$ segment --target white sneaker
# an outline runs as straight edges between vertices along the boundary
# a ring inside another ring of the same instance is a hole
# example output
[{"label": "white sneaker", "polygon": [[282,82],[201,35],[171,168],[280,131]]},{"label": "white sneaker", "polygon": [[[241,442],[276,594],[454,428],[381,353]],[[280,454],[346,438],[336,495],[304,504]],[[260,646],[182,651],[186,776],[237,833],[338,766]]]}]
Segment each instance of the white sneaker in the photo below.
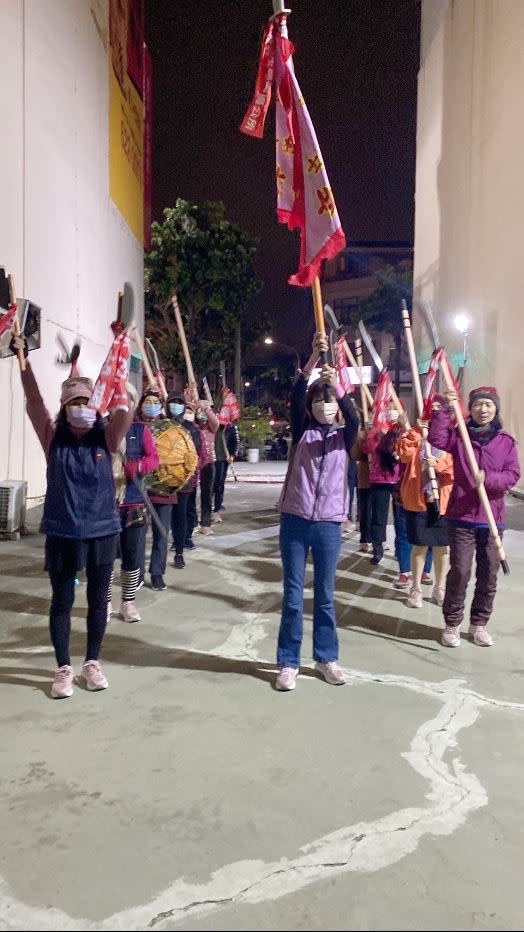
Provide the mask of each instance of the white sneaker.
[{"label": "white sneaker", "polygon": [[491,636],[487,631],[486,626],[474,625],[470,625],[469,628],[468,633],[470,637],[477,646],[493,646],[493,640]]},{"label": "white sneaker", "polygon": [[223,519],[218,512],[212,515],[212,523],[222,523]]},{"label": "white sneaker", "polygon": [[113,612],[112,608],[112,604],[110,601],[107,605],[107,622],[109,622],[111,618]]},{"label": "white sneaker", "polygon": [[289,691],[295,689],[297,676],[300,668],[282,667],[279,672],[276,679],[275,686],[278,691]]},{"label": "white sneaker", "polygon": [[86,682],[87,690],[92,691],[99,691],[107,688],[109,684],[104,674],[103,673],[99,662],[95,660],[91,660],[84,663],[82,669],[82,674],[84,677]]},{"label": "white sneaker", "polygon": [[417,588],[413,587],[410,592],[406,605],[409,607],[418,609],[423,607],[423,602],[421,590]]},{"label": "white sneaker", "polygon": [[120,608],[120,615],[123,620],[129,622],[137,622],[141,620],[141,617],[137,608],[135,600],[129,601],[122,601]]},{"label": "white sneaker", "polygon": [[321,674],[327,683],[331,685],[343,685],[347,682],[347,678],[336,661],[323,663],[321,662],[316,662],[315,667]]},{"label": "white sneaker", "polygon": [[200,529],[200,533],[205,536],[209,536],[214,534],[213,528],[205,526],[201,526]]},{"label": "white sneaker", "polygon": [[54,698],[64,698],[71,697],[73,694],[74,670],[70,665],[63,665],[56,670],[53,684],[51,690],[51,696]]},{"label": "white sneaker", "polygon": [[443,646],[455,648],[460,646],[460,626],[451,626],[447,625],[444,630],[441,637],[441,642]]}]

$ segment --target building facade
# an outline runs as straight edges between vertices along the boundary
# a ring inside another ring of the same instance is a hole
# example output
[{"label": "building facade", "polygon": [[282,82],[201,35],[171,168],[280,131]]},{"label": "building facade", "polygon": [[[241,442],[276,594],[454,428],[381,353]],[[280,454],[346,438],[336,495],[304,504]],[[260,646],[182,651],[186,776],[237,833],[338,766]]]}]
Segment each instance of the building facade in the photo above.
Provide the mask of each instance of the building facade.
[{"label": "building facade", "polygon": [[[133,284],[136,301],[136,318],[140,328],[143,324],[143,245],[111,198],[109,187],[109,157],[108,2],[83,0],[9,0],[0,4],[0,55],[4,78],[0,86],[0,109],[3,129],[0,153],[1,218],[0,223],[0,265],[14,276],[17,295],[30,299],[41,308],[41,348],[29,354],[44,400],[52,414],[58,410],[61,383],[69,371],[56,365],[58,332],[70,346],[78,335],[82,344],[79,366],[81,373],[95,379],[113,338],[109,324],[115,317],[117,296],[127,279]],[[36,503],[45,490],[45,461],[26,413],[16,359],[0,359],[0,427],[3,442],[0,446],[0,479],[27,479],[30,503]]]},{"label": "building facade", "polygon": [[[524,187],[522,183],[522,158],[524,127],[521,114],[524,79],[524,3],[520,0],[423,0],[418,98],[414,282],[415,296],[432,302],[441,340],[457,368],[464,362],[464,339],[456,326],[458,314],[469,318],[464,385],[465,391],[482,384],[495,385],[501,393],[503,424],[521,443],[524,439],[524,411],[520,397],[522,311],[520,274],[524,241]],[[425,369],[432,349],[421,318],[415,308],[415,325],[420,366]]]}]

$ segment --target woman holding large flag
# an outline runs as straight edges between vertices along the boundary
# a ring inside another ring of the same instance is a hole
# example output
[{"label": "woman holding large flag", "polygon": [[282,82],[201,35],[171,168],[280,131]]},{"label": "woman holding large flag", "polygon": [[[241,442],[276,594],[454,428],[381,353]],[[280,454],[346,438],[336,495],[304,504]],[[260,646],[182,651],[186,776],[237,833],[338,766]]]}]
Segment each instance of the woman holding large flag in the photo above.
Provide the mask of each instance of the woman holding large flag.
[{"label": "woman holding large flag", "polygon": [[[281,514],[280,543],[284,575],[284,589],[277,655],[277,661],[280,669],[276,681],[276,690],[286,691],[294,689],[300,666],[300,654],[303,635],[303,606],[305,569],[308,552],[312,551],[314,574],[313,654],[317,668],[326,681],[333,685],[345,684],[345,677],[338,664],[338,643],[333,596],[335,575],[341,544],[341,527],[348,513],[347,458],[357,433],[359,420],[354,404],[335,379],[335,372],[327,365],[323,365],[321,378],[308,389],[307,381],[318,360],[319,354],[328,350],[325,335],[317,333],[314,338],[312,355],[303,370],[299,373],[292,389],[290,413],[293,443],[287,474],[279,504]],[[325,401],[323,388],[327,384],[335,397]],[[339,410],[344,418],[344,426],[339,426],[335,421]]]},{"label": "woman holding large flag", "polygon": [[[27,403],[27,412],[43,448],[47,461],[47,485],[41,529],[46,534],[45,557],[52,589],[49,619],[51,640],[55,651],[57,667],[51,693],[53,698],[71,697],[73,690],[74,674],[69,652],[71,613],[75,596],[75,578],[79,570],[87,568],[87,646],[82,672],[88,691],[107,689],[108,683],[98,661],[107,621],[107,595],[120,533],[120,519],[117,508],[111,454],[116,454],[132,420],[132,406],[122,392],[115,393],[116,408],[110,421],[106,426],[97,409],[91,406],[94,385],[90,379],[73,375],[62,384],[59,413],[54,420],[47,411],[30,364],[26,364],[21,376]],[[12,344],[16,352],[26,351],[24,337],[14,337]]]}]

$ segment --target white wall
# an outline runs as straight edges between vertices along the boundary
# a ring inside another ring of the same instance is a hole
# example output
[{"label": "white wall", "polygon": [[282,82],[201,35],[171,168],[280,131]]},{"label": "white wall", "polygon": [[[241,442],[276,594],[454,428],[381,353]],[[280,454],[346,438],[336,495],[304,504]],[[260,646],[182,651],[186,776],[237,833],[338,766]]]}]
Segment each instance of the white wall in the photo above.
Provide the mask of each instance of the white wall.
[{"label": "white wall", "polygon": [[[117,294],[126,279],[134,284],[138,322],[143,319],[143,250],[108,196],[108,57],[91,13],[89,0],[0,0],[0,59],[3,77],[0,86],[1,141],[0,155],[0,264],[15,275],[16,291],[42,307],[42,349],[31,354],[30,359],[45,400],[53,414],[58,410],[60,384],[69,372],[55,365],[58,348],[54,337],[59,329],[70,344],[77,333],[83,338],[79,366],[81,373],[95,378],[113,337],[108,324],[115,318]],[[45,462],[31,426],[25,416],[17,360],[0,360],[0,478],[28,479],[30,496],[40,496],[45,488]]]},{"label": "white wall", "polygon": [[[501,393],[503,422],[519,441],[524,441],[524,407],[521,402],[521,350],[524,327],[521,310],[524,245],[524,186],[522,178],[524,123],[522,116],[522,93],[524,86],[524,2],[520,0],[422,0],[421,66],[419,76],[415,240],[415,291],[433,301],[437,310],[442,343],[459,362],[463,341],[453,326],[453,315],[463,309],[471,315],[470,358],[466,370],[466,389],[482,384],[495,384]],[[420,322],[416,321],[420,358],[430,355]]]}]

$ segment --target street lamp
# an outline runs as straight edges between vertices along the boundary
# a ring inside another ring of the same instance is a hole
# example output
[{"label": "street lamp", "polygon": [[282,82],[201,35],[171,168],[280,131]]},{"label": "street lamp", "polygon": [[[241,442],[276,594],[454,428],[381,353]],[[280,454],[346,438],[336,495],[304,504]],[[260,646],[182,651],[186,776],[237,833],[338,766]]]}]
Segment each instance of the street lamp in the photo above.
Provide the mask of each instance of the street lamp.
[{"label": "street lamp", "polygon": [[454,320],[454,324],[457,331],[463,335],[463,366],[466,366],[467,356],[467,343],[471,321],[469,316],[465,312],[456,313]]},{"label": "street lamp", "polygon": [[251,383],[250,381],[246,381],[245,380],[244,385],[246,388],[250,387]]},{"label": "street lamp", "polygon": [[277,348],[279,347],[285,350],[294,356],[296,361],[296,369],[298,370],[300,367],[300,358],[298,353],[295,349],[288,345],[279,341],[276,341],[269,335],[264,338],[264,344],[269,345],[267,346],[273,345]]}]

